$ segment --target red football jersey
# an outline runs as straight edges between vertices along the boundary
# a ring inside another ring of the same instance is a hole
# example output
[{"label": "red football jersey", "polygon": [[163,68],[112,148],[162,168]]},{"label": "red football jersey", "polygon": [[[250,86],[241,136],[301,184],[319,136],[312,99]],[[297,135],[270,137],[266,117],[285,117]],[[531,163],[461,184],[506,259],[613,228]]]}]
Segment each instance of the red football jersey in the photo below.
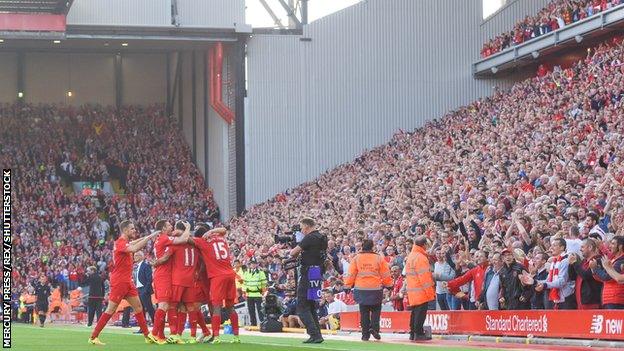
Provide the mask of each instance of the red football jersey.
[{"label": "red football jersey", "polygon": [[229,247],[224,238],[220,237],[215,237],[207,241],[202,238],[194,238],[195,244],[200,251],[204,262],[206,266],[206,272],[209,279],[215,276],[235,274],[231,264],[231,257]]},{"label": "red football jersey", "polygon": [[[195,285],[196,287],[207,286],[208,282],[208,279],[206,271],[206,267],[203,261],[203,260],[199,262],[194,279],[195,279]],[[201,256],[201,251],[200,254]]]},{"label": "red football jersey", "polygon": [[110,276],[110,284],[113,285],[121,283],[133,283],[132,277],[133,265],[132,253],[122,251],[127,248],[129,244],[127,240],[121,237],[115,241],[113,255],[113,267]]},{"label": "red football jersey", "polygon": [[172,285],[175,285],[187,287],[193,287],[196,268],[200,259],[198,250],[193,245],[184,244],[183,245],[169,246],[173,253],[171,260],[172,260]]},{"label": "red football jersey", "polygon": [[[154,254],[156,259],[160,259],[167,253],[171,250],[170,246],[174,238],[165,234],[160,234],[154,246]],[[155,280],[170,280],[172,272],[172,257],[164,263],[160,265],[155,268],[153,279]]]}]

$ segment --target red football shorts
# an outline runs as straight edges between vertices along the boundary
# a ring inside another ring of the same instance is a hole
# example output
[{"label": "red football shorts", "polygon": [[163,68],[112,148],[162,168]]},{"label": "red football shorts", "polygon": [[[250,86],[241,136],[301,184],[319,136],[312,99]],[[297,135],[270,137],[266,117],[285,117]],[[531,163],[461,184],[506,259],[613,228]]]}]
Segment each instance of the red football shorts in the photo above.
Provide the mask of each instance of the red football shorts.
[{"label": "red football shorts", "polygon": [[206,300],[202,288],[199,286],[195,286],[187,289],[191,289],[188,297],[189,301],[184,301],[183,299],[183,302],[190,303],[194,303],[198,302],[200,303],[205,301]]},{"label": "red football shorts", "polygon": [[138,296],[138,291],[136,288],[135,284],[130,282],[131,283],[120,283],[112,284],[110,288],[109,301],[119,304],[123,298],[129,297]]},{"label": "red football shorts", "polygon": [[163,280],[155,280],[153,283],[155,296],[158,303],[165,303],[171,301],[172,293],[172,288],[171,281]]},{"label": "red football shorts", "polygon": [[206,303],[209,303],[210,301],[210,285],[208,284],[202,284],[200,288],[202,290],[203,296],[204,299],[200,302]]},{"label": "red football shorts", "polygon": [[212,306],[218,305],[222,305],[224,300],[226,307],[234,306],[233,305],[236,299],[236,282],[235,275],[219,275],[221,276],[216,276],[210,279],[210,302]]},{"label": "red football shorts", "polygon": [[170,302],[175,303],[183,302],[184,303],[193,303],[196,298],[196,294],[193,287],[187,287],[176,285],[172,285],[172,293]]}]

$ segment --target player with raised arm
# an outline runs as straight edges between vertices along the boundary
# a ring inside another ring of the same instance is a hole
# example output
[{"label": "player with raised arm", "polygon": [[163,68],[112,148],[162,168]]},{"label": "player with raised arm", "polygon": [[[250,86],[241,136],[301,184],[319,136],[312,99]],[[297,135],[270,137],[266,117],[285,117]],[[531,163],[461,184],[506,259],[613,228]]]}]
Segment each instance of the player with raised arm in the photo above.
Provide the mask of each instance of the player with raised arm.
[{"label": "player with raised arm", "polygon": [[[201,309],[201,304],[209,304],[209,283],[206,272],[206,266],[202,259],[200,259],[195,275],[192,296],[193,303],[192,312],[189,312],[189,320],[191,335],[191,339],[188,340],[188,343],[204,342],[211,334],[205,322]],[[202,237],[209,229],[208,224],[202,223],[197,223],[195,227],[194,237]],[[196,335],[198,323],[202,331],[202,337],[197,337]],[[190,240],[188,241],[194,245],[194,241]]]},{"label": "player with raised arm", "polygon": [[154,245],[154,254],[156,259],[152,265],[155,269],[153,282],[155,295],[158,305],[154,318],[154,323],[152,331],[149,336],[156,344],[166,344],[164,332],[165,320],[165,315],[167,316],[172,334],[176,334],[177,316],[177,311],[176,306],[170,304],[172,291],[172,261],[169,260],[169,254],[172,250],[171,245],[180,245],[186,243],[189,236],[182,235],[186,229],[191,230],[184,225],[184,230],[178,229],[174,231],[172,224],[168,221],[162,219],[157,221],[155,227],[159,234]]},{"label": "player with raised arm", "polygon": [[[191,242],[190,237],[186,237],[187,243],[173,247],[165,256],[170,256],[172,263],[172,283],[171,306],[178,306],[181,302],[185,308],[178,312],[178,318],[176,330],[172,334],[167,340],[167,342],[181,344],[186,343],[181,338],[184,328],[187,313],[194,315],[195,312],[193,303],[195,299],[193,292],[195,272],[200,259],[200,255],[196,247],[188,242]],[[181,224],[179,221],[176,225],[176,229],[180,230]]]},{"label": "player with raised arm", "polygon": [[134,310],[136,319],[145,338],[146,343],[154,342],[148,337],[149,333],[144,316],[142,312],[142,306],[138,296],[138,292],[132,278],[133,264],[133,254],[145,247],[148,242],[158,234],[158,231],[152,234],[135,240],[129,241],[137,236],[135,226],[132,221],[124,220],[119,225],[121,234],[114,244],[113,257],[113,263],[114,265],[110,274],[110,289],[108,305],[106,311],[102,314],[97,323],[88,342],[94,345],[106,345],[98,339],[100,333],[115,312],[122,299],[126,299]]},{"label": "player with raised arm", "polygon": [[229,313],[234,335],[233,343],[240,343],[238,316],[233,307],[236,299],[236,274],[231,264],[231,256],[229,247],[224,237],[227,232],[226,228],[216,228],[206,232],[201,238],[193,238],[196,247],[201,252],[202,258],[206,266],[206,273],[209,280],[210,290],[209,295],[212,311],[211,318],[212,332],[211,343],[216,344],[222,343],[219,336],[221,321],[221,311],[224,306]]}]

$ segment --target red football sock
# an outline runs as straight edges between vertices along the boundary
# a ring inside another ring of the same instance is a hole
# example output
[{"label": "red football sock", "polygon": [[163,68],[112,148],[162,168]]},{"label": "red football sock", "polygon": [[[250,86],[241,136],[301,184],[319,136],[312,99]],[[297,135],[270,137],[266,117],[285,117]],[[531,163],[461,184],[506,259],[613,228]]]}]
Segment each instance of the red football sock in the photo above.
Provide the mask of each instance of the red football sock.
[{"label": "red football sock", "polygon": [[135,317],[137,321],[141,331],[145,337],[147,337],[149,333],[149,331],[147,327],[147,322],[146,324],[145,316],[142,311],[138,313],[135,313]]},{"label": "red football sock", "polygon": [[165,315],[166,315],[165,311],[161,309],[157,309],[154,316],[154,322],[152,330],[152,335],[153,335],[161,339],[163,339],[162,335],[161,330],[163,330]]},{"label": "red football sock", "polygon": [[177,335],[182,335],[184,331],[187,317],[187,313],[183,312],[178,312],[178,318],[177,331]]},{"label": "red football sock", "polygon": [[220,328],[221,324],[221,316],[219,315],[215,315],[211,317],[211,321],[212,331],[214,337],[218,337],[219,335]]},{"label": "red football sock", "polygon": [[207,326],[205,322],[204,317],[201,311],[197,311],[197,322],[201,328],[202,330],[203,335],[206,336],[210,335],[210,331]]},{"label": "red football sock", "polygon": [[112,315],[107,313],[103,313],[97,323],[95,328],[92,333],[91,336],[92,339],[98,337],[101,331],[106,325],[112,316]]},{"label": "red football sock", "polygon": [[230,319],[234,335],[239,335],[239,326],[238,315],[236,311],[232,309],[232,310],[230,313]]},{"label": "red football sock", "polygon": [[197,311],[192,311],[188,313],[189,316],[190,332],[191,337],[195,338],[196,337],[197,325]]},{"label": "red football sock", "polygon": [[[170,308],[167,312],[167,317],[169,325],[170,333],[171,335],[176,334],[177,334],[178,314],[177,310],[174,308]],[[164,331],[163,329],[163,333],[164,335]]]}]

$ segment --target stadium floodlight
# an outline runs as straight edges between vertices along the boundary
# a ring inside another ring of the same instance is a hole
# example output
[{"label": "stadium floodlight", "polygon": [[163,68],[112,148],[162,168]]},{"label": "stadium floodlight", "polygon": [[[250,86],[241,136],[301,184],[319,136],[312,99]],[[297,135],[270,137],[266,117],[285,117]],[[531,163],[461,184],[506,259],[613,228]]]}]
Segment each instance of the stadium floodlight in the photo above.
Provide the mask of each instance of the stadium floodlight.
[{"label": "stadium floodlight", "polygon": [[537,51],[533,51],[531,54],[534,59],[536,59],[539,57],[540,53]]},{"label": "stadium floodlight", "polygon": [[575,36],[575,40],[577,43],[581,43],[583,39],[583,36],[579,35],[577,35]]},{"label": "stadium floodlight", "polygon": [[498,72],[498,68],[496,67],[492,67],[491,70],[492,73],[495,74]]},{"label": "stadium floodlight", "polygon": [[23,98],[24,97],[24,93],[20,91],[20,93],[19,91],[17,95],[18,97],[19,98]]}]

